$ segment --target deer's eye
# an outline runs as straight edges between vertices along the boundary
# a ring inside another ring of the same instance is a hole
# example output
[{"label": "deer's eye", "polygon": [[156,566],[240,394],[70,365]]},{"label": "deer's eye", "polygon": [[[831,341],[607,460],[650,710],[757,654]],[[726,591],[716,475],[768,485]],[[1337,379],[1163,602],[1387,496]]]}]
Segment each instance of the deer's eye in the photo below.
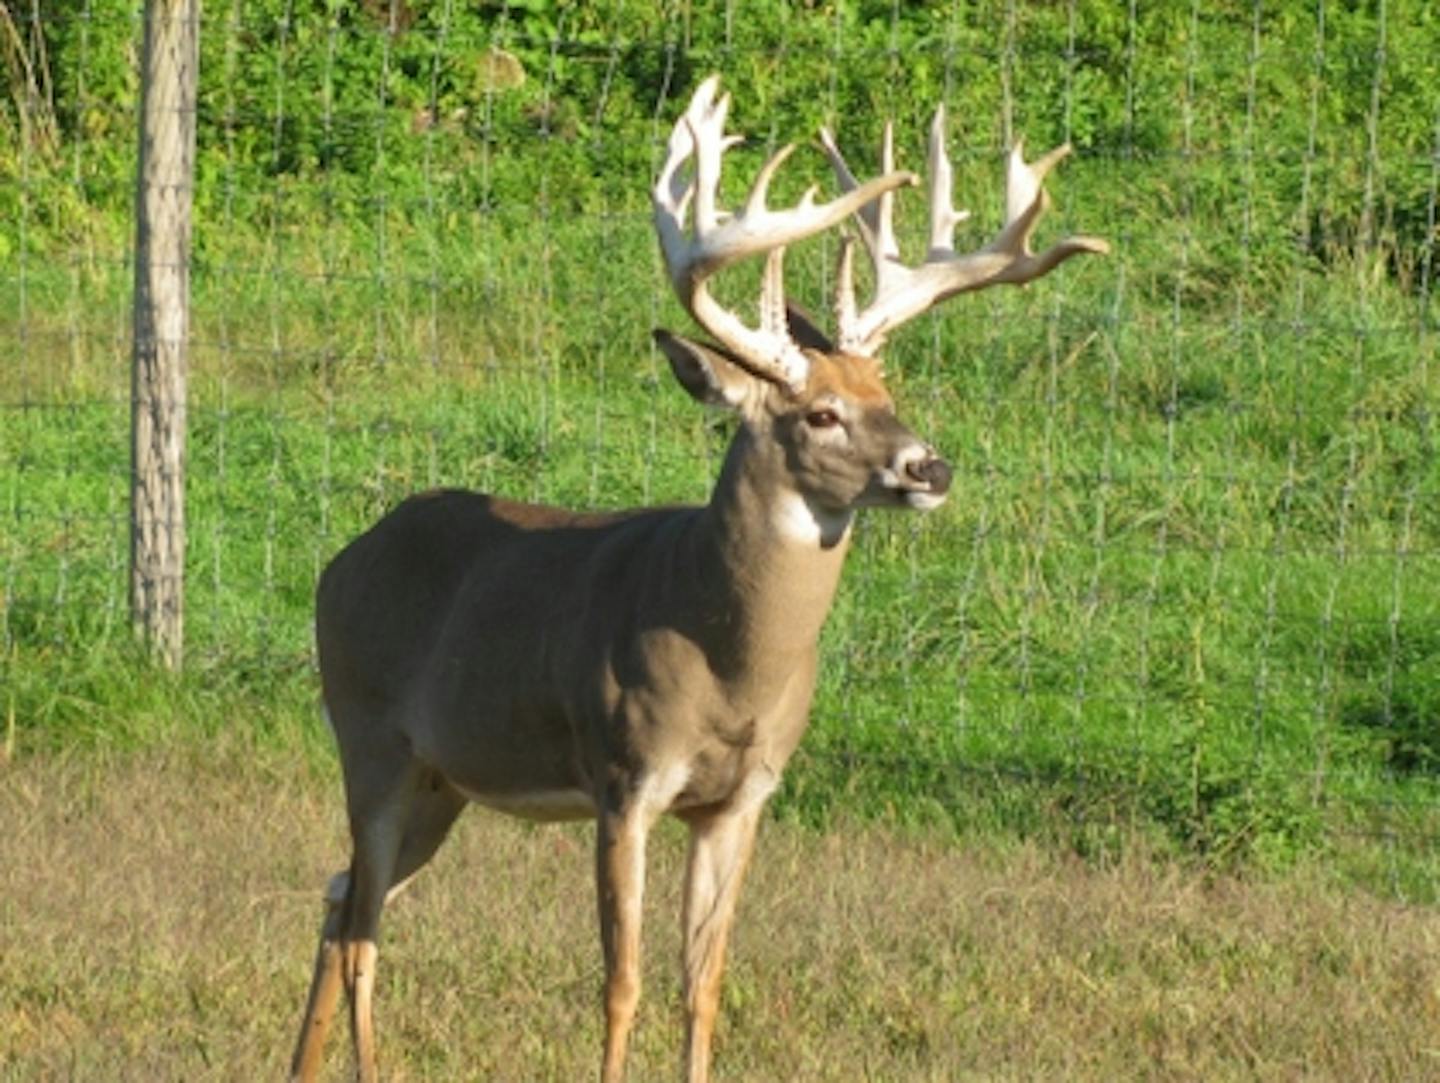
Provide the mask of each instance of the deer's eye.
[{"label": "deer's eye", "polygon": [[807,413],[805,419],[808,426],[817,429],[824,429],[833,427],[839,424],[840,418],[835,411],[828,409],[819,409]]}]

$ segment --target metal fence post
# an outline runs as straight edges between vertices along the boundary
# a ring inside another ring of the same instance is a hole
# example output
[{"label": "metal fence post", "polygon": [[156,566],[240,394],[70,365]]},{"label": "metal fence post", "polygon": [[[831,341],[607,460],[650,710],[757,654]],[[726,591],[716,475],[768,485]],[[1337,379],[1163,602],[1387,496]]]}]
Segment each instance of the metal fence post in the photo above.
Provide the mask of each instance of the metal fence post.
[{"label": "metal fence post", "polygon": [[164,665],[178,670],[183,658],[183,610],[185,539],[184,484],[186,425],[186,378],[189,311],[189,260],[195,150],[199,0],[146,0],[136,198],[136,231],[132,370],[131,615],[134,628]]}]

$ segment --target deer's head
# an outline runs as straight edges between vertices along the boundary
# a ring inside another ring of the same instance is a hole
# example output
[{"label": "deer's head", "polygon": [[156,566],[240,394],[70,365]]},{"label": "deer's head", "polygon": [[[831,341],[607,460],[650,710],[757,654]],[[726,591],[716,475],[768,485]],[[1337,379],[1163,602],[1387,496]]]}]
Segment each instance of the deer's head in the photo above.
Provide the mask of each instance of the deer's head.
[{"label": "deer's head", "polygon": [[[1030,251],[1030,237],[1047,204],[1042,178],[1070,149],[1064,146],[1027,165],[1018,144],[1009,157],[1005,225],[990,244],[973,253],[957,254],[953,247],[954,226],[965,217],[950,205],[951,168],[943,146],[944,109],[936,112],[929,147],[930,244],[925,260],[913,268],[902,264],[893,227],[894,190],[918,183],[915,175],[893,169],[893,135],[886,125],[881,176],[860,184],[849,170],[828,130],[820,138],[844,192],[832,202],[816,204],[813,186],[794,208],[772,212],[765,203],[770,180],[794,146],[783,147],[762,167],[741,210],[725,213],[716,205],[722,154],[742,137],[724,134],[730,96],[718,94],[718,76],[702,82],[670,136],[667,159],[652,189],[654,220],[669,276],[678,298],[714,344],[657,331],[655,336],[680,382],[696,400],[737,410],[752,453],[769,456],[782,469],[785,482],[821,521],[846,522],[852,510],[866,505],[931,509],[944,501],[952,477],[948,464],[898,420],[878,355],[890,331],[948,297],[1001,283],[1025,284],[1077,253],[1108,251],[1105,241],[1084,236],[1067,239],[1038,255]],[[835,299],[837,331],[835,342],[784,301],[783,256],[787,244],[830,228],[852,214],[872,262],[875,296],[864,309],[857,308],[853,286],[853,244],[848,237],[842,245]],[[745,257],[766,255],[758,327],[750,327],[714,299],[707,285],[713,274]]]}]

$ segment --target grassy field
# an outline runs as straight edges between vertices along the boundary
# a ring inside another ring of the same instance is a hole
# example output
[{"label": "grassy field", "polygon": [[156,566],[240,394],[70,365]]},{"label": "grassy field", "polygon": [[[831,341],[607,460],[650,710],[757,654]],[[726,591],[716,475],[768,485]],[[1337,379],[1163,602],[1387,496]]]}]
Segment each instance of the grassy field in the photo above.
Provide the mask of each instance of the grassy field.
[{"label": "grassy field", "polygon": [[[822,834],[784,822],[767,825],[742,906],[726,989],[716,1068],[722,1080],[915,1081],[1062,1079],[1419,1081],[1440,1078],[1440,933],[1432,912],[1341,889],[1318,863],[1283,877],[1207,875],[1134,851],[1118,862],[1085,863],[1043,847],[891,830],[849,822]],[[336,776],[287,736],[260,740],[237,731],[211,741],[179,740],[163,751],[36,755],[0,769],[0,1073],[12,1081],[250,1080],[281,1077],[303,1003],[324,878],[345,860]],[[388,912],[377,1003],[383,1069],[394,1080],[566,1081],[590,1077],[598,1060],[600,960],[594,929],[589,829],[528,826],[473,812],[413,889]],[[678,1058],[678,885],[684,838],[669,828],[656,833],[647,906],[646,983],[632,1069],[637,1081],[671,1078]],[[334,1079],[348,1063],[341,1027],[330,1051]]]},{"label": "grassy field", "polygon": [[[780,808],[815,827],[845,814],[1046,839],[1085,855],[1105,855],[1138,835],[1161,852],[1275,866],[1324,855],[1359,882],[1415,899],[1440,893],[1435,841],[1440,832],[1440,469],[1430,420],[1440,401],[1434,338],[1397,332],[1413,314],[1404,295],[1375,284],[1357,306],[1349,273],[1308,277],[1294,334],[1266,337],[1282,301],[1243,323],[1199,307],[1175,318],[1162,287],[1143,286],[1144,253],[1078,267],[1027,294],[990,294],[915,329],[890,355],[902,412],[958,465],[951,504],[931,517],[867,516],[829,627],[816,720]],[[515,273],[475,272],[492,297],[476,312],[413,282],[382,297],[368,278],[328,293],[291,267],[269,281],[218,272],[199,288],[190,413],[188,675],[175,682],[138,669],[124,621],[128,430],[124,343],[114,278],[31,273],[28,311],[8,313],[23,363],[0,374],[10,408],[0,435],[0,480],[9,530],[0,541],[6,707],[21,749],[157,744],[183,729],[312,725],[311,595],[317,570],[342,543],[411,490],[447,483],[590,508],[704,499],[727,429],[681,396],[644,340],[650,322],[680,322],[658,299],[646,224],[568,222],[566,251],[615,250],[608,262],[535,266],[524,236],[492,235],[482,258]],[[814,291],[826,253],[819,247],[795,259],[796,292]],[[458,277],[475,256],[457,249],[442,261]],[[581,301],[552,312],[547,300],[560,290]]]}]

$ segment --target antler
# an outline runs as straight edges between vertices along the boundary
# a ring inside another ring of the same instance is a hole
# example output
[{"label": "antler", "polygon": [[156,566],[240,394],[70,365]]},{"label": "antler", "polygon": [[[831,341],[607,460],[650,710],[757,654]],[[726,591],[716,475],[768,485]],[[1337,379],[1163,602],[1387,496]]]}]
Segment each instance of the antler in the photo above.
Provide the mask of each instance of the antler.
[{"label": "antler", "polygon": [[[1047,173],[1072,150],[1069,143],[1055,148],[1033,163],[1024,162],[1022,144],[1018,140],[1008,158],[1005,225],[992,242],[974,253],[956,254],[953,239],[955,225],[969,216],[968,211],[955,211],[951,202],[952,170],[944,145],[944,105],[937,108],[930,131],[927,179],[930,222],[929,246],[924,262],[912,268],[901,263],[893,226],[893,193],[890,189],[856,213],[861,236],[870,254],[875,274],[875,297],[863,311],[855,311],[852,246],[847,238],[841,252],[836,293],[839,348],[852,353],[873,357],[890,331],[948,297],[1002,283],[1021,285],[1043,275],[1068,258],[1083,253],[1108,254],[1109,244],[1101,238],[1083,235],[1065,239],[1037,256],[1029,246],[1036,224],[1050,202],[1042,184]],[[821,142],[843,189],[852,194],[860,190],[828,129],[821,129]],[[887,121],[882,146],[882,170],[893,169],[893,132]]]},{"label": "antler", "polygon": [[[893,171],[860,185],[851,175],[847,192],[831,202],[816,205],[814,185],[807,190],[796,207],[777,212],[766,208],[767,189],[777,169],[793,149],[793,144],[782,147],[763,165],[739,213],[724,212],[716,205],[722,153],[744,137],[723,134],[731,96],[717,96],[719,76],[711,76],[698,87],[685,114],[676,123],[669,138],[667,159],[652,190],[654,220],[667,270],[678,298],[698,324],[755,374],[794,390],[804,385],[810,363],[788,330],[783,289],[783,253],[786,245],[832,226],[898,186],[917,183],[914,174]],[[750,255],[767,253],[761,296],[759,328],[751,328],[712,297],[707,280],[722,269]],[[695,161],[693,175],[682,173],[681,166],[692,156]],[[693,202],[693,229],[687,236],[685,218]]]}]

